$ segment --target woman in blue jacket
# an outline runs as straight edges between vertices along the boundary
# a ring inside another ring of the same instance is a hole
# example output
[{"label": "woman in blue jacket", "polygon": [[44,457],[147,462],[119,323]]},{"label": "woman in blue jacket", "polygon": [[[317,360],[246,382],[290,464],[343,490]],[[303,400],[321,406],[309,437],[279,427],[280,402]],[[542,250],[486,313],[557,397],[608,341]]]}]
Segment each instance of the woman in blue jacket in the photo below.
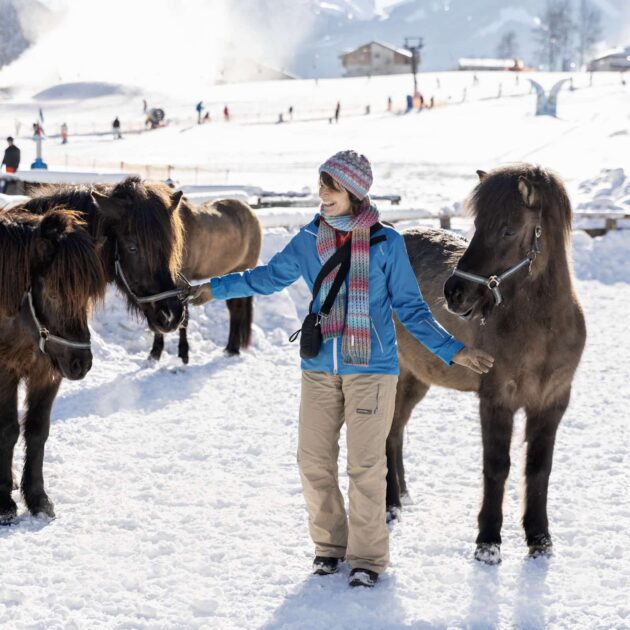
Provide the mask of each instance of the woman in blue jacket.
[{"label": "woman in blue jacket", "polygon": [[[451,336],[433,317],[420,292],[402,237],[395,229],[378,224],[379,214],[367,195],[373,179],[369,160],[353,151],[341,151],[320,166],[320,213],[266,264],[247,271],[213,278],[198,288],[192,300],[197,305],[213,299],[227,299],[275,293],[303,277],[311,290],[322,266],[346,240],[350,240],[351,255],[350,270],[328,316],[321,321],[323,343],[316,357],[302,361],[302,384],[299,423],[298,461],[309,518],[309,531],[315,545],[314,574],[323,575],[335,573],[344,557],[350,566],[350,586],[373,586],[389,562],[388,533],[385,515],[386,466],[385,443],[392,422],[399,366],[392,308],[403,325],[434,354],[449,365],[457,363],[484,374],[492,367],[493,358],[480,350],[468,348]],[[347,430],[349,515],[345,511],[344,500],[339,489],[337,468],[339,433],[345,420]],[[317,314],[331,288],[337,268],[324,280],[311,310]]]}]

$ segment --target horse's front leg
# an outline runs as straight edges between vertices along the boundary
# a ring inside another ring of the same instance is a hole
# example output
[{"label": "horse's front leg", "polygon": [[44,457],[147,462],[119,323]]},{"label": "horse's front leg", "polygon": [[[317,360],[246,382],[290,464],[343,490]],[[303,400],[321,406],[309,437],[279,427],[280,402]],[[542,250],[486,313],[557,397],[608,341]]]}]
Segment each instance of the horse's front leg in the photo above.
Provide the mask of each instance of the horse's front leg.
[{"label": "horse's front leg", "polygon": [[12,465],[14,448],[19,436],[19,428],[17,406],[17,397],[18,379],[0,368],[0,525],[8,525],[16,521],[17,515],[17,507],[11,496],[13,488],[13,476]]},{"label": "horse's front leg", "polygon": [[530,553],[534,557],[551,554],[552,543],[548,528],[547,505],[548,482],[552,466],[553,453],[557,429],[568,405],[570,396],[570,390],[552,406],[542,410],[534,410],[526,409],[527,416],[526,431],[527,450],[525,471],[526,481],[526,491],[525,510],[523,518],[523,524]]},{"label": "horse's front leg", "polygon": [[478,517],[479,530],[475,558],[487,564],[497,564],[501,562],[500,544],[501,546],[502,508],[505,484],[510,468],[510,445],[513,426],[513,410],[491,400],[482,397],[480,403],[480,412],[483,448],[483,469],[484,491],[482,507]]},{"label": "horse's front leg", "polygon": [[184,307],[184,316],[179,329],[179,333],[178,356],[184,364],[188,364],[189,360],[189,345],[187,337],[187,329],[189,321],[189,309],[187,303]]},{"label": "horse's front leg", "polygon": [[152,348],[150,352],[149,360],[159,361],[164,348],[164,335],[161,333],[154,333],[154,340]]},{"label": "horse's front leg", "polygon": [[53,381],[49,380],[43,383],[29,383],[27,395],[27,410],[24,427],[24,434],[26,453],[21,485],[22,492],[28,508],[32,515],[43,514],[51,518],[55,516],[53,504],[49,499],[44,488],[43,465],[45,444],[49,434],[51,409],[60,385],[60,378]]}]

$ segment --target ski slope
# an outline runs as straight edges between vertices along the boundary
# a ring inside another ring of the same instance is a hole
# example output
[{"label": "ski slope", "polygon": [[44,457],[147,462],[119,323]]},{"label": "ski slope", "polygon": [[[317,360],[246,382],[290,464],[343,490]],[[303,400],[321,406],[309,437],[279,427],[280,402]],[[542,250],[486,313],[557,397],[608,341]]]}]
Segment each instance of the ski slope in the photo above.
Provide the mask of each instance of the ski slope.
[{"label": "ski slope", "polygon": [[[628,476],[628,361],[630,342],[624,313],[630,298],[630,232],[620,231],[595,239],[576,231],[573,242],[577,289],[585,311],[589,336],[569,407],[559,431],[549,494],[549,512],[556,557],[529,560],[520,525],[523,417],[517,416],[505,505],[503,565],[483,567],[472,560],[481,486],[481,441],[475,396],[433,388],[411,418],[404,446],[412,501],[391,531],[391,566],[373,592],[348,589],[346,565],[339,575],[319,579],[309,575],[312,552],[295,456],[300,377],[298,349],[286,339],[299,325],[309,298],[303,282],[277,295],[256,299],[253,347],[235,359],[223,356],[228,320],[226,305],[214,302],[194,310],[190,326],[191,362],[182,367],[176,357],[176,335],[167,336],[165,356],[158,366],[145,362],[152,341],[142,322],[133,321],[113,289],[93,321],[94,367],[83,382],[62,384],[44,462],[48,493],[56,504],[57,520],[48,522],[29,516],[18,493],[19,525],[0,529],[3,580],[0,584],[0,627],[5,628],[488,628],[630,628],[630,519]],[[65,150],[85,159],[230,166],[229,180],[271,188],[314,187],[317,165],[336,150],[353,146],[374,160],[375,192],[398,192],[406,202],[435,213],[460,203],[475,184],[475,170],[525,158],[554,168],[567,180],[575,208],[612,207],[628,212],[630,177],[628,90],[609,77],[599,85],[561,94],[559,120],[533,118],[533,95],[472,101],[417,114],[350,116],[335,126],[319,120],[284,124],[233,122],[198,127],[185,122],[115,142],[104,136],[79,136],[63,147],[50,139],[44,150],[51,165],[62,163]],[[117,96],[57,105],[54,115],[83,110],[108,121]],[[287,242],[295,228],[267,228],[261,257],[264,262]],[[358,103],[364,99],[353,80],[339,80],[335,89]],[[26,107],[22,100],[1,103],[2,121]],[[292,82],[295,98],[312,88],[307,82]],[[345,489],[345,449],[342,445],[339,476]],[[251,84],[230,89],[249,94],[259,88]]]}]

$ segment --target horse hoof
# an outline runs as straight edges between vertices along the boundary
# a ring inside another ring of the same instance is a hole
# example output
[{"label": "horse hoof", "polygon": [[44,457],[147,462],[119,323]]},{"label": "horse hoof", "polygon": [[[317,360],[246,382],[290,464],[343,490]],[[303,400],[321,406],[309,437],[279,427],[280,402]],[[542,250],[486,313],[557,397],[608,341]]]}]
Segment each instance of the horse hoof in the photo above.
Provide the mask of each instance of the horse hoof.
[{"label": "horse hoof", "polygon": [[232,357],[241,355],[239,349],[235,349],[225,348],[223,353],[228,357]]},{"label": "horse hoof", "polygon": [[401,522],[401,507],[397,506],[388,506],[386,512],[386,522],[388,523]]},{"label": "horse hoof", "polygon": [[55,517],[54,507],[47,495],[43,494],[33,498],[26,500],[29,511],[34,517],[46,517],[53,520]]},{"label": "horse hoof", "polygon": [[530,558],[534,559],[542,557],[550,558],[553,554],[553,549],[551,537],[547,534],[535,536],[529,544],[529,554]]},{"label": "horse hoof", "polygon": [[4,506],[0,508],[0,526],[6,526],[14,524],[17,520],[17,506],[13,500],[9,498],[9,500]]},{"label": "horse hoof", "polygon": [[185,356],[180,355],[179,357],[184,365],[187,365],[189,362],[189,356],[187,355],[183,355]]},{"label": "horse hoof", "polygon": [[501,555],[500,544],[494,543],[478,543],[474,555],[475,560],[491,566],[500,564],[502,560]]},{"label": "horse hoof", "polygon": [[413,500],[411,496],[408,492],[402,492],[400,496],[401,504],[404,505],[411,505],[413,504]]}]

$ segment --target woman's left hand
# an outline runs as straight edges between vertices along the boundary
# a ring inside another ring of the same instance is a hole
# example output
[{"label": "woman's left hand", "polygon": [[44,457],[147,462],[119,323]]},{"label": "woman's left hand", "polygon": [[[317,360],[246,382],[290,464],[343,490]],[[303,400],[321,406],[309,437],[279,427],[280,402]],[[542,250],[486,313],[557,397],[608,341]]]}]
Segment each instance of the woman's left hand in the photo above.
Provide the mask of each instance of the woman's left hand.
[{"label": "woman's left hand", "polygon": [[493,366],[494,358],[490,354],[478,349],[465,347],[453,356],[452,361],[457,364],[461,365],[470,369],[478,374],[487,374]]},{"label": "woman's left hand", "polygon": [[191,290],[189,297],[189,302],[194,305],[201,305],[208,302],[213,299],[211,287],[211,282],[206,282],[196,286]]}]

